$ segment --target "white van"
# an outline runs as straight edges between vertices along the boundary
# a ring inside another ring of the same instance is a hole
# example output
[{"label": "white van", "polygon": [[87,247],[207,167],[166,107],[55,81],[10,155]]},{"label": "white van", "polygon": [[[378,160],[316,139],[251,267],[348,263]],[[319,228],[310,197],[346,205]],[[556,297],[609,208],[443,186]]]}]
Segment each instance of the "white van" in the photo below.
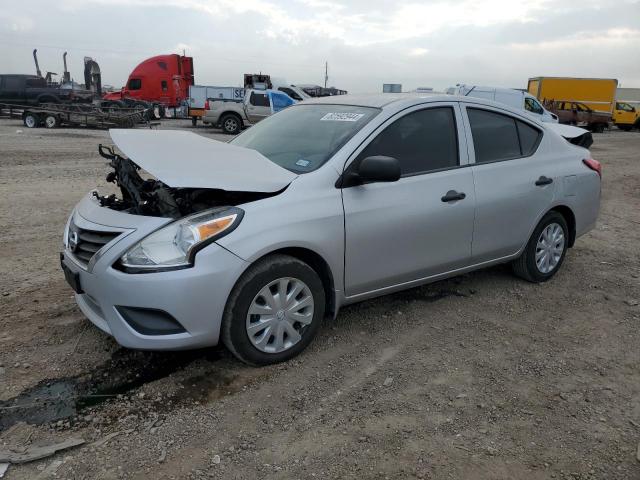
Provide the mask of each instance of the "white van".
[{"label": "white van", "polygon": [[446,93],[448,94],[481,98],[496,101],[519,109],[523,109],[540,120],[544,122],[558,123],[558,117],[544,108],[536,98],[527,92],[513,89],[490,87],[459,84],[454,87],[447,88]]}]

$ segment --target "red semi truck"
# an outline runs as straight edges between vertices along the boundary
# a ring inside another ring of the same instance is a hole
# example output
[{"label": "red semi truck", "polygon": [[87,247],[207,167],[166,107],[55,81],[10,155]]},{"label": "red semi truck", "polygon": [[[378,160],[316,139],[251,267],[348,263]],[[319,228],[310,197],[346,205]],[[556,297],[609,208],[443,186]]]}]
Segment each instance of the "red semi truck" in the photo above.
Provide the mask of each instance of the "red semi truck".
[{"label": "red semi truck", "polygon": [[119,91],[108,93],[103,98],[107,100],[121,100],[128,99],[141,100],[160,104],[166,107],[179,107],[183,101],[189,99],[189,87],[194,84],[193,58],[176,54],[154,56],[145,60],[133,69],[128,78],[126,86]]}]

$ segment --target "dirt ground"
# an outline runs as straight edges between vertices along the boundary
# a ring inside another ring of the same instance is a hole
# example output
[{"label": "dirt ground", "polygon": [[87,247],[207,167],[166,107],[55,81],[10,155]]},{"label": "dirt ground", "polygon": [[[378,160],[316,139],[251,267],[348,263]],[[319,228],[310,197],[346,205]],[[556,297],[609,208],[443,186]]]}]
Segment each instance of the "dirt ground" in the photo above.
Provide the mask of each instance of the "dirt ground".
[{"label": "dirt ground", "polygon": [[[603,202],[598,228],[578,240],[557,276],[547,284],[533,285],[514,278],[507,266],[496,267],[345,308],[335,321],[328,321],[311,347],[299,359],[259,370],[240,364],[221,348],[179,353],[143,353],[121,349],[113,340],[89,324],[76,307],[59,267],[62,231],[69,211],[84,193],[97,185],[105,189],[106,161],[97,155],[97,143],[108,142],[108,132],[82,129],[28,130],[15,120],[0,121],[0,450],[49,444],[77,436],[87,443],[40,461],[9,467],[6,479],[57,478],[81,479],[154,478],[287,479],[291,478],[640,479],[640,391],[640,133],[612,132],[596,135],[592,153],[604,166]],[[192,129],[188,121],[164,121],[161,128]],[[228,139],[212,130],[196,128],[197,133]]]}]

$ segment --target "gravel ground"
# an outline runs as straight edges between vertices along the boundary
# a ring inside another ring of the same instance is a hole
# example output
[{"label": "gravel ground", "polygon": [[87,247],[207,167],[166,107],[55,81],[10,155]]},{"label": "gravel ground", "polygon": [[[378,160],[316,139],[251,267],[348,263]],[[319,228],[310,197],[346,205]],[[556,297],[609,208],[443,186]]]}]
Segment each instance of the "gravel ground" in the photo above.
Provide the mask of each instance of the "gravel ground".
[{"label": "gravel ground", "polygon": [[[39,461],[9,467],[7,479],[56,478],[162,478],[279,479],[292,478],[639,479],[640,401],[640,133],[613,132],[596,135],[592,155],[604,164],[603,204],[597,229],[578,240],[554,281],[538,286],[514,278],[507,266],[496,267],[345,308],[335,321],[327,321],[314,344],[301,356],[285,364],[257,369],[240,364],[221,348],[193,352],[153,354],[123,350],[82,317],[58,267],[62,230],[69,211],[85,192],[97,186],[107,190],[105,161],[97,153],[97,143],[109,141],[106,131],[77,129],[29,130],[13,119],[0,121],[0,450],[42,445],[74,437],[85,438],[87,444]],[[187,121],[164,121],[161,128],[193,129]],[[196,128],[198,134],[228,139],[211,129]]]}]

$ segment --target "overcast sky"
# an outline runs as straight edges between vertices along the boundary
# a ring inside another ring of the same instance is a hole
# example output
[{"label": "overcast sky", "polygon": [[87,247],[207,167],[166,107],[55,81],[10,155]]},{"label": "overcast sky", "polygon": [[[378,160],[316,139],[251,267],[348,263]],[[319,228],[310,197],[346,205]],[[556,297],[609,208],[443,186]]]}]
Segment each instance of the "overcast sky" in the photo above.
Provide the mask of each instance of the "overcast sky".
[{"label": "overcast sky", "polygon": [[194,58],[196,83],[211,85],[240,85],[243,73],[262,72],[295,83],[323,83],[325,61],[329,62],[329,84],[356,93],[381,91],[382,83],[402,83],[404,90],[430,86],[440,90],[458,82],[524,88],[531,76],[572,76],[617,78],[623,87],[640,87],[640,0],[483,0],[444,1],[365,0],[133,0],[4,0],[0,12],[0,73],[35,73],[31,50],[38,47],[41,70],[62,73],[62,52],[69,51],[69,66],[74,78],[82,82],[83,56],[91,56],[100,63],[104,84],[122,86],[135,64],[152,55],[185,51]]}]

